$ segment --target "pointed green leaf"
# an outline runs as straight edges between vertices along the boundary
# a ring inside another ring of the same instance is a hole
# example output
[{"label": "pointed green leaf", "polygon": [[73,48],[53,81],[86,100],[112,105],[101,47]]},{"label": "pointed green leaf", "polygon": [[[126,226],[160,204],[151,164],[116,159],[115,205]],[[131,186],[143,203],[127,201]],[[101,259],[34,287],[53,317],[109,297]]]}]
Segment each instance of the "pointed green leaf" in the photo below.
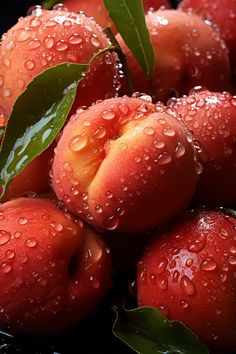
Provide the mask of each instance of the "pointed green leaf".
[{"label": "pointed green leaf", "polygon": [[104,3],[109,13],[109,14],[117,29],[123,38],[126,44],[129,48],[141,66],[146,76],[151,77],[154,75],[154,66],[155,60],[154,51],[150,40],[150,36],[146,25],[144,12],[142,2],[142,0],[121,0],[117,1],[111,0],[104,0]]},{"label": "pointed green leaf", "polygon": [[160,312],[154,309],[146,307],[143,307],[131,310],[125,310],[123,307],[119,309],[114,309],[117,317],[113,329],[113,334],[136,352],[140,354],[209,354],[208,350],[204,344],[200,342],[196,336],[187,328],[181,323],[177,321],[169,321],[164,317],[162,316]]}]

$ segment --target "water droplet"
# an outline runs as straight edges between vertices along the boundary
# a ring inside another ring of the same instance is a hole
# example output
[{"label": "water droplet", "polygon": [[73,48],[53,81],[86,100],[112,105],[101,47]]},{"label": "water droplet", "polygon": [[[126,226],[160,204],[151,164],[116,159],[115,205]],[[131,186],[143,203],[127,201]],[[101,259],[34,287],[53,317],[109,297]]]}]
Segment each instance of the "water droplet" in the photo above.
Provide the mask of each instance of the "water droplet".
[{"label": "water droplet", "polygon": [[163,130],[163,134],[166,136],[170,137],[174,137],[176,133],[174,129],[168,128],[167,128]]},{"label": "water droplet", "polygon": [[178,158],[182,157],[185,153],[185,149],[184,145],[180,142],[178,142],[175,150],[175,154],[176,158]]},{"label": "water droplet", "polygon": [[83,38],[76,33],[74,33],[69,39],[69,43],[75,45],[81,44],[83,42]]},{"label": "water droplet", "polygon": [[73,152],[77,152],[83,150],[81,149],[85,148],[88,142],[88,136],[85,134],[81,135],[78,135],[72,138],[69,143],[69,147]]},{"label": "water droplet", "polygon": [[168,263],[166,259],[164,259],[160,260],[157,264],[157,266],[156,271],[158,275],[159,273],[159,275],[164,273],[166,269],[167,265],[167,263]]},{"label": "water droplet", "polygon": [[160,148],[164,148],[165,147],[165,143],[163,141],[159,140],[154,140],[153,142],[153,146],[158,149]]},{"label": "water droplet", "polygon": [[95,276],[91,275],[89,277],[89,281],[90,281],[94,289],[98,289],[100,285],[99,281]]},{"label": "water droplet", "polygon": [[91,43],[94,47],[98,48],[100,46],[100,42],[96,34],[93,34],[91,38]]},{"label": "water droplet", "polygon": [[68,48],[68,44],[63,41],[58,41],[56,44],[56,50],[60,52],[66,51]]},{"label": "water droplet", "polygon": [[113,216],[105,218],[103,224],[105,229],[110,230],[114,230],[118,227],[119,223],[119,219],[114,215]]},{"label": "water droplet", "polygon": [[112,111],[110,111],[106,110],[102,112],[101,117],[106,120],[111,120],[115,118],[115,113]]},{"label": "water droplet", "polygon": [[26,246],[30,248],[32,248],[36,247],[37,243],[37,240],[34,238],[29,238],[26,242]]},{"label": "water droplet", "polygon": [[28,219],[27,218],[21,217],[20,219],[19,217],[18,223],[21,225],[26,225],[28,223]]},{"label": "water droplet", "polygon": [[229,264],[235,266],[236,264],[236,257],[234,256],[230,256],[228,259]]},{"label": "water droplet", "polygon": [[44,40],[44,44],[45,48],[50,49],[54,46],[54,39],[50,36],[46,37]]},{"label": "water droplet", "polygon": [[22,233],[20,231],[16,231],[13,235],[14,238],[17,239],[21,237]]},{"label": "water droplet", "polygon": [[186,263],[186,266],[190,268],[193,264],[194,262],[193,258],[189,258],[187,259],[185,265]]},{"label": "water droplet", "polygon": [[35,39],[31,40],[28,44],[28,47],[31,49],[36,49],[40,47],[41,46],[41,42],[37,39]]},{"label": "water droplet", "polygon": [[188,248],[189,251],[192,252],[199,252],[203,250],[205,248],[206,244],[206,236],[204,235],[199,235],[193,244],[191,244]]},{"label": "water droplet", "polygon": [[166,152],[160,155],[159,156],[157,160],[158,164],[162,166],[163,165],[169,164],[172,160],[172,159],[171,155]]},{"label": "water droplet", "polygon": [[205,259],[207,260],[202,261],[200,265],[200,268],[203,270],[208,271],[212,271],[216,269],[217,265],[214,260],[210,259]]},{"label": "water droplet", "polygon": [[40,286],[45,287],[47,284],[48,283],[46,279],[42,278],[38,278],[38,282]]},{"label": "water droplet", "polygon": [[30,32],[25,30],[22,30],[22,29],[17,33],[16,40],[19,42],[23,42],[29,39],[30,37]]},{"label": "water droplet", "polygon": [[10,233],[3,230],[0,230],[0,246],[3,245],[4,245],[9,242],[10,238],[11,238],[11,234]]},{"label": "water droplet", "polygon": [[95,210],[97,213],[101,214],[103,210],[101,205],[96,205]]},{"label": "water droplet", "polygon": [[151,283],[155,285],[156,283],[156,276],[154,273],[150,275],[150,277]]},{"label": "water droplet", "polygon": [[15,251],[13,250],[7,250],[5,254],[6,257],[10,259],[13,259],[15,256]]},{"label": "water droplet", "polygon": [[194,285],[192,281],[186,276],[183,276],[181,279],[181,287],[184,293],[189,296],[194,296],[196,294],[196,290]]},{"label": "water droplet", "polygon": [[12,271],[12,267],[10,263],[4,262],[1,264],[1,269],[4,274],[7,274],[11,272]]},{"label": "water droplet", "polygon": [[35,67],[35,65],[34,61],[30,60],[29,60],[25,62],[25,65],[26,69],[31,70]]},{"label": "water droplet", "polygon": [[144,133],[147,135],[151,136],[155,134],[155,132],[154,128],[150,127],[145,127],[144,129]]},{"label": "water droplet", "polygon": [[158,279],[158,285],[161,290],[166,291],[168,288],[168,279],[166,277],[162,277],[164,278]]},{"label": "water droplet", "polygon": [[180,301],[180,306],[185,309],[189,307],[189,303],[185,300],[184,299]]}]

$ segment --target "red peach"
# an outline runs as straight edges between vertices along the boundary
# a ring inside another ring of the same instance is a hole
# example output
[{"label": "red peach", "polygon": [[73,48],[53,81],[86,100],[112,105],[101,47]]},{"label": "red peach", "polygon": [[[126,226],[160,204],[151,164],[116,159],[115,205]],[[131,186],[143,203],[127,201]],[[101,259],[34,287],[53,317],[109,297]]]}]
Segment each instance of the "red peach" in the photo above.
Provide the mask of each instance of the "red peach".
[{"label": "red peach", "polygon": [[137,282],[138,302],[140,306],[150,306],[158,309],[171,320],[179,320],[189,327],[202,340],[210,347],[212,354],[234,352],[236,348],[236,279],[235,275],[236,263],[236,219],[217,212],[198,212],[187,215],[178,221],[174,227],[162,235],[158,234],[154,235],[138,265]]},{"label": "red peach", "polygon": [[[102,0],[81,0],[77,1],[71,0],[64,0],[63,4],[69,11],[78,12],[82,11],[89,17],[93,17],[97,23],[103,27],[111,26],[113,31],[116,31],[114,25],[111,20]],[[160,8],[161,6],[165,6],[165,8],[170,8],[169,0],[143,0],[144,11],[146,12],[150,9],[156,10]]]},{"label": "red peach", "polygon": [[126,55],[132,78],[138,91],[151,93],[164,103],[173,93],[174,89],[178,95],[188,93],[190,89],[197,85],[203,85],[212,90],[219,91],[229,88],[230,82],[230,69],[228,51],[225,44],[221,39],[218,32],[215,32],[213,27],[197,16],[188,14],[175,10],[160,10],[146,14],[146,20],[155,54],[155,75],[152,83],[150,85],[150,80],[146,79],[138,63],[124,43],[120,35],[117,35],[117,39]]},{"label": "red peach", "polygon": [[0,323],[2,327],[13,332],[48,333],[60,330],[82,319],[90,313],[102,298],[111,285],[111,269],[110,258],[102,241],[98,239],[93,231],[79,222],[75,223],[74,218],[60,210],[51,200],[20,198],[2,204],[0,208],[0,285],[1,289],[0,300]]},{"label": "red peach", "polygon": [[52,184],[59,200],[63,201],[68,209],[96,228],[129,232],[133,232],[150,229],[166,222],[178,215],[182,210],[188,206],[193,194],[197,178],[195,166],[193,146],[187,141],[186,130],[175,118],[173,111],[167,109],[162,105],[155,106],[143,99],[124,97],[105,100],[71,117],[70,121],[64,129],[57,146],[52,168],[53,173]]},{"label": "red peach", "polygon": [[[65,62],[76,63],[87,63],[98,50],[107,47],[110,42],[103,33],[101,27],[97,25],[94,21],[81,14],[70,13],[63,11],[53,11],[39,10],[33,15],[23,18],[4,35],[0,48],[0,115],[3,114],[8,119],[16,99],[20,95],[31,80],[46,69],[57,64]],[[107,53],[95,60],[92,64],[83,81],[77,90],[76,105],[89,105],[96,101],[96,100],[114,96],[117,92],[119,86],[116,66],[117,58],[116,54],[112,53]]]},{"label": "red peach", "polygon": [[206,204],[212,206],[217,206],[228,205],[236,202],[236,190],[235,186],[236,176],[236,148],[235,144],[236,136],[236,97],[228,93],[218,93],[207,91],[206,89],[197,87],[196,89],[191,91],[190,95],[176,100],[172,100],[172,106],[180,116],[179,118],[192,132],[198,144],[199,158],[203,166],[203,172],[200,176],[194,196],[195,201],[199,204]]},{"label": "red peach", "polygon": [[235,79],[236,75],[236,24],[235,20],[236,16],[236,0],[228,0],[223,2],[222,0],[184,0],[179,4],[179,9],[186,11],[192,12],[196,13],[206,19],[210,20],[219,27],[221,36],[225,42],[229,49],[229,55],[231,63],[232,71]]}]

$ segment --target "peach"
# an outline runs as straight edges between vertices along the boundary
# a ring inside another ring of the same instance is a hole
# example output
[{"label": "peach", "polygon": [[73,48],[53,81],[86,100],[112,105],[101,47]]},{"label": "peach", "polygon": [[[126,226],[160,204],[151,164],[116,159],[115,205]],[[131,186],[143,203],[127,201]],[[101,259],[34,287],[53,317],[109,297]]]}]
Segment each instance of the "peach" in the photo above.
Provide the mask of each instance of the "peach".
[{"label": "peach", "polygon": [[[70,13],[63,11],[48,11],[40,9],[32,15],[22,18],[3,37],[0,49],[0,116],[3,115],[7,119],[17,98],[24,90],[29,82],[36,76],[48,68],[64,62],[77,63],[87,63],[98,50],[107,47],[110,43],[106,36],[102,33],[102,29],[92,20],[81,14]],[[77,90],[76,105],[89,105],[97,100],[114,96],[119,88],[119,79],[117,75],[117,56],[113,53],[107,53],[95,60]]]},{"label": "peach", "polygon": [[229,0],[222,2],[222,0],[184,0],[179,4],[179,9],[188,12],[192,12],[196,13],[206,19],[210,20],[219,27],[221,35],[229,49],[229,55],[231,63],[232,71],[235,79],[236,75],[236,25],[235,21],[236,15],[236,4],[235,0]]},{"label": "peach", "polygon": [[72,117],[64,129],[61,137],[56,148],[52,168],[52,186],[60,201],[64,202],[66,208],[96,228],[129,232],[133,232],[150,229],[166,222],[178,215],[189,203],[193,194],[197,178],[193,147],[188,140],[186,129],[175,119],[174,112],[161,105],[156,106],[146,100],[138,98],[130,98],[124,97],[105,100],[92,106],[86,110],[82,110]]},{"label": "peach", "polygon": [[[66,8],[70,11],[77,12],[83,11],[88,17],[94,17],[97,23],[101,25],[102,27],[106,27],[111,26],[114,33],[115,28],[103,3],[103,0],[81,0],[77,1],[71,0],[65,0],[63,3]],[[158,10],[161,6],[165,6],[165,8],[170,8],[169,0],[143,0],[144,11],[146,12],[150,9]]]},{"label": "peach", "polygon": [[0,208],[0,285],[1,289],[0,300],[0,321],[1,327],[14,332],[39,333],[48,333],[60,330],[81,320],[93,310],[111,286],[111,267],[110,256],[104,244],[91,229],[79,222],[75,222],[74,217],[62,211],[51,201],[44,199],[20,198],[2,204]]},{"label": "peach", "polygon": [[171,106],[175,109],[180,116],[179,119],[192,131],[193,135],[197,142],[199,153],[199,158],[203,166],[203,172],[200,176],[194,196],[195,201],[199,204],[206,204],[210,206],[225,206],[235,203],[236,199],[236,191],[235,187],[236,173],[236,149],[235,145],[236,129],[236,97],[226,92],[223,93],[211,92],[203,88],[196,87],[196,89],[191,91],[190,95],[179,99],[170,101]]},{"label": "peach", "polygon": [[160,10],[155,12],[151,12],[146,15],[146,20],[155,54],[155,75],[152,84],[144,75],[136,60],[124,43],[120,35],[117,35],[117,39],[126,55],[132,78],[138,91],[151,93],[159,100],[164,102],[176,91],[177,96],[188,93],[190,89],[197,85],[203,85],[212,90],[219,91],[229,88],[230,83],[230,67],[228,53],[225,43],[221,39],[219,33],[214,31],[214,28],[197,16],[188,14],[175,10]]}]

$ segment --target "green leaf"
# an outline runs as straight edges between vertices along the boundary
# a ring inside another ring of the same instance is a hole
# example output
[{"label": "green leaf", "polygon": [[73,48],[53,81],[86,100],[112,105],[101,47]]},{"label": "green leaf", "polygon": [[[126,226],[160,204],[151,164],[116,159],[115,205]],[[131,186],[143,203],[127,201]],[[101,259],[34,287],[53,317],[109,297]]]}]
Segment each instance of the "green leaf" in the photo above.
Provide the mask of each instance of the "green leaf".
[{"label": "green leaf", "polygon": [[125,310],[123,307],[119,309],[115,308],[116,316],[116,320],[113,328],[113,332],[115,336],[125,343],[136,352],[142,354],[209,354],[208,350],[204,344],[200,342],[196,336],[187,328],[181,323],[177,321],[169,321],[164,317],[163,317],[159,311],[148,307],[143,307],[131,310]]},{"label": "green leaf", "polygon": [[154,69],[155,59],[154,51],[150,40],[150,36],[146,25],[144,12],[142,2],[142,0],[121,0],[117,1],[111,0],[104,0],[104,3],[109,13],[109,14],[117,29],[123,38],[125,42],[142,68],[146,76],[153,77],[154,73]]},{"label": "green leaf", "polygon": [[45,150],[53,141],[63,126],[66,120],[75,98],[78,83],[83,79],[86,71],[93,60],[102,53],[109,51],[114,50],[114,46],[108,46],[95,54],[87,64],[80,64],[64,63],[48,69],[31,81],[24,92],[20,95],[15,104],[11,115],[8,122],[0,154],[0,183],[2,190],[0,197],[3,197],[7,186],[12,179],[17,175],[22,172],[26,165]]},{"label": "green leaf", "polygon": [[55,4],[59,3],[63,3],[64,0],[46,0],[42,2],[42,5],[45,9],[50,10],[52,9]]},{"label": "green leaf", "polygon": [[219,211],[223,212],[225,214],[234,218],[236,218],[236,210],[227,208],[219,208]]}]

